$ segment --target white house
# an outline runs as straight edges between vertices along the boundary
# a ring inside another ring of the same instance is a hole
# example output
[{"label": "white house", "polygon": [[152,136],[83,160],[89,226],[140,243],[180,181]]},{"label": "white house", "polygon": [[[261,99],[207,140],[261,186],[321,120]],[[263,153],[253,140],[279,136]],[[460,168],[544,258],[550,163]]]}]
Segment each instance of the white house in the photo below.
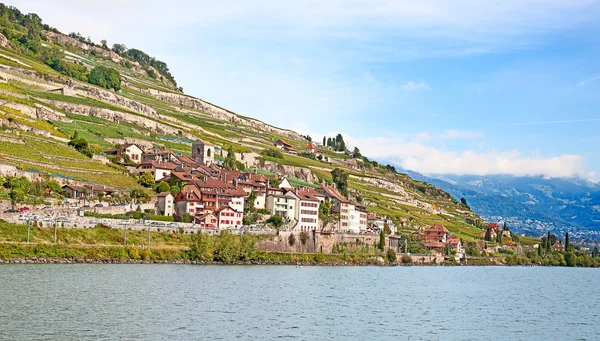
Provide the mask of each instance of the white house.
[{"label": "white house", "polygon": [[174,214],[175,208],[174,199],[173,195],[169,192],[163,192],[158,195],[158,198],[156,206],[158,213],[165,216],[171,216]]},{"label": "white house", "polygon": [[300,190],[296,189],[293,192],[298,199],[298,204],[296,208],[296,215],[298,218],[298,222],[297,227],[302,231],[313,231],[319,229],[319,212],[320,200],[316,197],[308,190]]},{"label": "white house", "polygon": [[143,152],[136,144],[125,144],[124,146],[123,144],[123,149],[122,153],[127,155],[131,161],[132,162],[136,164],[140,164],[142,160]]},{"label": "white house", "polygon": [[153,160],[151,161],[145,161],[141,163],[137,166],[137,170],[140,175],[144,173],[149,172],[154,176],[154,180],[157,181],[162,179],[165,177],[170,176],[172,171],[178,166],[171,162],[158,162]]},{"label": "white house", "polygon": [[237,211],[232,208],[228,206],[223,206],[212,213],[218,218],[218,226],[221,230],[222,228],[241,227],[243,224],[243,212]]},{"label": "white house", "polygon": [[360,225],[361,216],[361,212],[357,210],[356,209],[355,205],[349,205],[348,212],[348,231],[352,233],[360,233],[361,229],[361,223]]},{"label": "white house", "polygon": [[297,198],[293,192],[289,191],[287,193],[281,194],[269,193],[266,198],[266,208],[271,215],[278,215],[285,219],[296,220],[296,214]]}]

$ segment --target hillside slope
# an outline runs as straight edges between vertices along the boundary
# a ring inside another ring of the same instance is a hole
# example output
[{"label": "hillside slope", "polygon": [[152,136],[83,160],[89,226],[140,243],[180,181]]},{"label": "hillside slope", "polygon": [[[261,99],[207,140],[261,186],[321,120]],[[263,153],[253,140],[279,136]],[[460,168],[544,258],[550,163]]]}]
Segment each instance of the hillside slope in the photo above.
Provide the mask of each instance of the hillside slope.
[{"label": "hillside slope", "polygon": [[[454,200],[451,195],[431,185],[417,181],[392,169],[322,147],[322,153],[329,158],[329,162],[288,154],[278,157],[262,155],[277,140],[284,140],[300,151],[306,150],[308,140],[296,132],[275,127],[255,119],[242,116],[204,100],[184,94],[168,72],[168,68],[139,50],[118,52],[89,42],[75,34],[67,36],[45,24],[36,16],[19,14],[17,9],[2,7],[0,19],[0,164],[15,166],[18,170],[45,174],[63,182],[87,182],[126,190],[141,189],[136,177],[127,174],[127,169],[104,158],[102,152],[119,144],[136,143],[147,147],[164,146],[177,153],[191,155],[191,141],[199,139],[215,144],[221,151],[217,159],[227,156],[225,150],[232,147],[243,167],[270,175],[283,175],[293,183],[313,186],[332,179],[331,171],[338,168],[349,174],[349,196],[351,200],[362,202],[369,211],[388,216],[404,231],[441,223],[456,235],[467,240],[480,239],[481,230],[471,223],[482,220],[468,208]],[[67,144],[75,133],[88,142],[94,155],[91,159]],[[15,169],[4,166],[7,175]],[[9,193],[0,193],[6,199]]]}]

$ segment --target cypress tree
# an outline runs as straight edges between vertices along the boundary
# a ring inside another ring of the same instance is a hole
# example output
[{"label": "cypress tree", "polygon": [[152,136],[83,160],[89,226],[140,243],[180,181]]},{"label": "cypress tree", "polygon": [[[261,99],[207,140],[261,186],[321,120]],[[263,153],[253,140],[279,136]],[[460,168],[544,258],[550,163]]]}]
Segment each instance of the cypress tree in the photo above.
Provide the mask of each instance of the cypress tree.
[{"label": "cypress tree", "polygon": [[508,229],[506,223],[507,222],[504,222],[503,227],[503,231],[507,231]]},{"label": "cypress tree", "polygon": [[486,241],[491,241],[491,235],[490,228],[487,228],[484,239]]},{"label": "cypress tree", "polygon": [[323,146],[326,146],[326,138],[324,135],[323,140]]},{"label": "cypress tree", "polygon": [[385,231],[383,228],[380,232],[379,249],[383,251],[385,247]]},{"label": "cypress tree", "polygon": [[565,239],[565,251],[567,251],[567,253],[570,249],[570,243],[569,236],[568,232],[566,232]]},{"label": "cypress tree", "polygon": [[551,238],[550,231],[548,231],[547,235],[546,246],[546,250],[550,251],[551,247],[551,240],[550,242]]},{"label": "cypress tree", "polygon": [[502,231],[498,231],[496,240],[498,244],[502,244]]},{"label": "cypress tree", "polygon": [[540,244],[538,247],[538,256],[542,256],[542,247]]}]

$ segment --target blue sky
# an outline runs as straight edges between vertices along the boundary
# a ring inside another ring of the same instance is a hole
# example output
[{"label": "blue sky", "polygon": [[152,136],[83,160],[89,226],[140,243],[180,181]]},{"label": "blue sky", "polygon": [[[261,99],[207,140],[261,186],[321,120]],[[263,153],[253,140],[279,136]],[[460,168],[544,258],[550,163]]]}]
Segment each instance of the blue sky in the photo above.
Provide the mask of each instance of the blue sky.
[{"label": "blue sky", "polygon": [[424,173],[488,174],[503,173],[519,175],[582,176],[594,181],[600,180],[600,52],[600,2],[583,0],[528,0],[495,2],[458,0],[387,1],[377,0],[283,2],[270,0],[209,2],[205,1],[123,1],[107,0],[102,2],[21,0],[13,4],[25,12],[36,12],[47,23],[66,33],[76,31],[97,41],[105,39],[141,49],[167,62],[185,92],[274,125],[310,134],[317,140],[341,132],[366,155]]}]

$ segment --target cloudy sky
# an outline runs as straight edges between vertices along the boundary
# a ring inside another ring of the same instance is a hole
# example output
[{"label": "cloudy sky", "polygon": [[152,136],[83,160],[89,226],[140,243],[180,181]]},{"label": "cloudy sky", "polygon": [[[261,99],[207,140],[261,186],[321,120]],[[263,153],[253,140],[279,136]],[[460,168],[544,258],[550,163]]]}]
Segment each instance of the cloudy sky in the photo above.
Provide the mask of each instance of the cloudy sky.
[{"label": "cloudy sky", "polygon": [[239,1],[135,1],[20,0],[7,2],[26,12],[36,12],[47,23],[66,33],[77,31],[97,42],[102,39],[140,49],[168,63],[177,80],[187,93],[272,124],[310,134],[317,140],[341,132],[366,155],[424,173],[547,175],[556,177],[578,175],[596,181],[600,180],[600,3],[592,0],[519,0],[491,1],[453,0],[388,1],[382,0],[279,1],[272,0]]}]

